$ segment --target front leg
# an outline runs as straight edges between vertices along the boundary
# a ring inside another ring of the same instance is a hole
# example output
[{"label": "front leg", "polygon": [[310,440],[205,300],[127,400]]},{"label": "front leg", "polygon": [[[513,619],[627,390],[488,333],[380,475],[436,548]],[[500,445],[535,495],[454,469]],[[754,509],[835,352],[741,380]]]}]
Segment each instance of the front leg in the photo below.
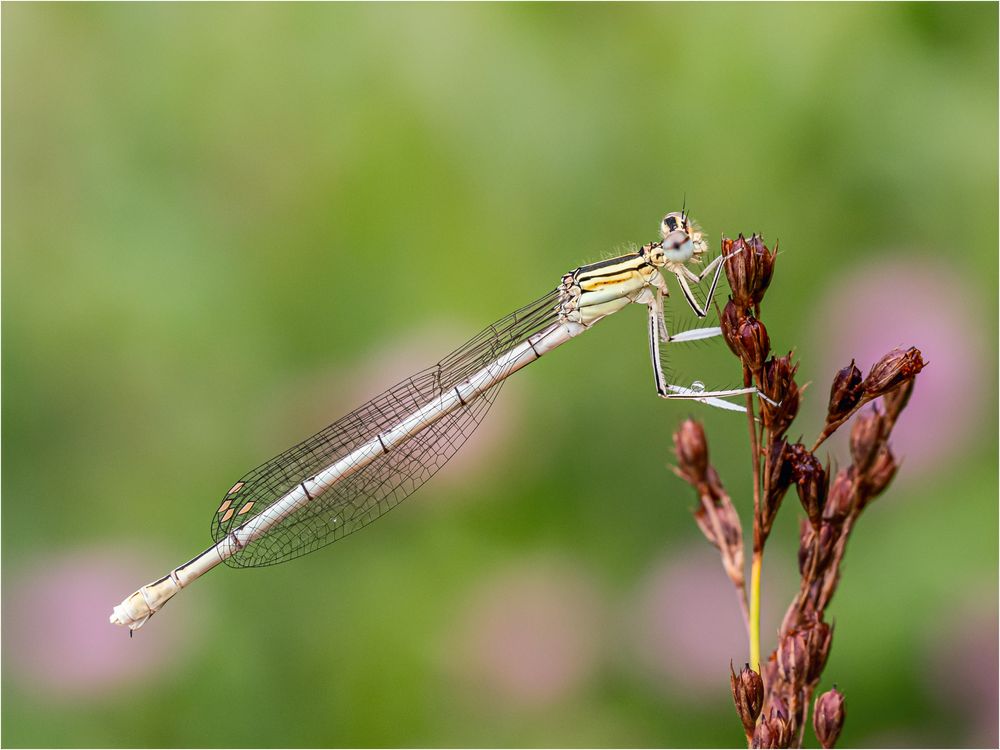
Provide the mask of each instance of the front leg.
[{"label": "front leg", "polygon": [[[707,265],[700,274],[696,274],[683,264],[678,268],[673,269],[687,302],[698,317],[705,317],[712,302],[723,267],[723,260],[736,254],[736,252],[728,256],[719,256]],[[707,294],[704,307],[700,306],[695,298],[689,285],[688,280],[697,284],[704,280],[714,270],[712,282]]]}]

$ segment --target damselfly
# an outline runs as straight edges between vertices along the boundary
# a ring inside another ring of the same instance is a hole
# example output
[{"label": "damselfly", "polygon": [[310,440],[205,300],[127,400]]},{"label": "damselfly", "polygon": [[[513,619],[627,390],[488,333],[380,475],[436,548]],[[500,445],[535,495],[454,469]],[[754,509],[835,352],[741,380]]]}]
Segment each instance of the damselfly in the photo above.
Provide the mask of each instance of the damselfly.
[{"label": "damselfly", "polygon": [[[648,307],[648,336],[656,393],[664,398],[690,398],[714,406],[740,411],[744,408],[722,399],[756,391],[752,387],[708,391],[698,382],[688,386],[668,383],[661,366],[660,345],[719,336],[718,326],[670,334],[664,321],[664,298],[669,296],[664,271],[675,276],[686,302],[700,319],[706,317],[724,265],[721,255],[695,274],[687,264],[701,261],[708,248],[702,232],[683,211],[666,214],[660,225],[661,239],[626,254],[581,267],[564,275],[558,288],[486,328],[435,365],[404,380],[310,438],[249,472],[231,487],[212,518],[214,545],[158,580],[141,587],[113,609],[110,621],[137,630],[182,588],[222,562],[234,567],[268,566],[302,556],[360,529],[402,501],[434,474],[458,450],[486,414],[506,378],[633,302]],[[704,304],[700,304],[691,288],[711,277]]]}]

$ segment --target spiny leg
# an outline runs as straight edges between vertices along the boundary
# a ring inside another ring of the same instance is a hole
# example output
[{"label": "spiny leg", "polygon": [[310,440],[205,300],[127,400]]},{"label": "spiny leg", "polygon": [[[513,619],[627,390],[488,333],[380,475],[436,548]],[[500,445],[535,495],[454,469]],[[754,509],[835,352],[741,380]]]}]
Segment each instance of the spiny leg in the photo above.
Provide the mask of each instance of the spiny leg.
[{"label": "spiny leg", "polygon": [[[743,250],[740,250],[727,256],[720,255],[712,261],[702,270],[701,274],[696,274],[685,266],[681,267],[681,272],[676,273],[677,278],[687,302],[698,317],[705,317],[714,297],[723,266],[723,260],[734,256]],[[708,291],[703,308],[698,304],[688,283],[688,279],[697,284],[706,278],[714,269],[714,274],[711,285]]]},{"label": "spiny leg", "polygon": [[661,290],[662,278],[657,273],[660,283],[653,282],[653,286],[644,288],[635,298],[635,303],[646,303],[648,312],[648,336],[655,386],[658,395],[665,397],[667,393],[667,382],[661,367],[660,346],[661,339],[665,344],[670,341],[663,315],[663,295]]},{"label": "spiny leg", "polygon": [[693,311],[700,318],[707,317],[707,310],[713,298],[719,275],[718,271],[721,270],[721,264],[717,267],[715,277],[708,293],[704,307],[699,304],[693,294],[687,278],[683,272],[691,273],[686,267],[682,269],[682,272],[676,274],[677,279],[686,300]]},{"label": "spiny leg", "polygon": [[774,407],[779,405],[768,397],[764,393],[754,386],[740,388],[706,391],[702,388],[668,385],[666,390],[671,391],[664,398],[677,399],[686,399],[701,400],[707,398],[717,399],[748,394],[754,394]]},{"label": "spiny leg", "polygon": [[[671,391],[690,390],[668,384],[662,369],[660,353],[660,341],[667,343],[682,343],[686,341],[694,341],[721,335],[721,327],[694,329],[670,336],[662,319],[662,297],[656,293],[653,300],[647,303],[649,315],[649,343],[655,384],[658,396],[671,399]],[[745,411],[745,408],[711,397],[715,394],[708,394],[707,398],[701,399],[703,403],[725,409]]]}]

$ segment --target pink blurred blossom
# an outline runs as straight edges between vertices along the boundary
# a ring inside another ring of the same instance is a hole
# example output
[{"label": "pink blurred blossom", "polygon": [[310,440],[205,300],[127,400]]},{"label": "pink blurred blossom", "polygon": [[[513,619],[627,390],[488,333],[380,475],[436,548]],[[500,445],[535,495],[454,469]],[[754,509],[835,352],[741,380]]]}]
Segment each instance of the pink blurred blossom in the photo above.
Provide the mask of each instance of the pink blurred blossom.
[{"label": "pink blurred blossom", "polygon": [[198,629],[186,621],[192,610],[181,606],[171,613],[170,627],[157,627],[156,616],[130,639],[127,629],[109,623],[111,609],[163,566],[147,556],[94,549],[78,549],[37,561],[36,566],[12,572],[6,571],[3,595],[3,649],[5,678],[24,688],[44,693],[46,698],[67,698],[96,697],[120,688],[132,689],[150,679],[160,680],[182,662],[196,642]]},{"label": "pink blurred blossom", "polygon": [[[989,328],[978,322],[985,310],[967,281],[940,265],[914,264],[907,256],[856,267],[833,283],[818,306],[813,323],[813,340],[823,342],[822,361],[811,409],[824,408],[832,374],[855,358],[864,374],[889,348],[916,345],[930,364],[920,375],[913,396],[892,437],[896,452],[907,464],[904,478],[934,470],[962,453],[972,439],[995,426],[993,402],[995,365],[983,353],[996,350],[986,333]],[[846,429],[842,429],[831,443],[841,457],[846,457]]]},{"label": "pink blurred blossom", "polygon": [[[669,691],[693,698],[728,689],[729,663],[740,664],[748,660],[748,639],[734,587],[723,571],[717,551],[706,543],[702,545],[692,545],[655,564],[642,583],[631,615],[634,637],[628,639],[632,645],[632,656],[651,677]],[[794,593],[793,585],[776,553],[763,569],[762,651],[765,655],[772,649],[780,620]],[[784,563],[794,565],[793,559]]]},{"label": "pink blurred blossom", "polygon": [[454,637],[449,640],[447,666],[460,682],[487,693],[509,707],[523,708],[544,706],[565,698],[592,676],[599,656],[602,606],[597,586],[577,567],[557,562],[537,561],[531,565],[507,571],[484,583],[466,604],[457,621]]}]

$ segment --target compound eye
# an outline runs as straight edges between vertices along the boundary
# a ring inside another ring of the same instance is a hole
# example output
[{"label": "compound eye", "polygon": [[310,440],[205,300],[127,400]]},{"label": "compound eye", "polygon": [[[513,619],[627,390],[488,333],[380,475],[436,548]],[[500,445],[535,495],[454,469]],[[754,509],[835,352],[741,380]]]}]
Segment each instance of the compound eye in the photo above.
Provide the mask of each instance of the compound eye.
[{"label": "compound eye", "polygon": [[662,223],[664,231],[667,234],[677,230],[679,226],[678,218],[672,214],[665,217]]}]

